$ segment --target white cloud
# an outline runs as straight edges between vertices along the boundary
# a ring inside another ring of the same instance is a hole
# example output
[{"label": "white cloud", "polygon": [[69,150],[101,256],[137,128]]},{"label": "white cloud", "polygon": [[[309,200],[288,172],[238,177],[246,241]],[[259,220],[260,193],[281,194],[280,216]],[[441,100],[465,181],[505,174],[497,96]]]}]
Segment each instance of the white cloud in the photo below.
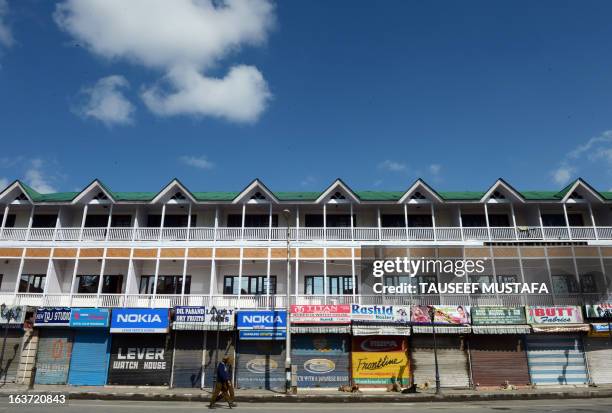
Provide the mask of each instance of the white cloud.
[{"label": "white cloud", "polygon": [[78,108],[77,112],[83,116],[93,118],[98,120],[109,126],[117,124],[121,125],[130,124],[133,120],[132,116],[135,109],[133,104],[124,96],[122,90],[130,87],[128,82],[123,76],[114,75],[99,79],[94,86],[82,89],[81,93],[85,96],[87,100],[82,108]]},{"label": "white cloud", "polygon": [[399,162],[391,160],[385,160],[378,164],[378,168],[393,172],[397,172],[406,171],[408,166],[404,163]]},{"label": "white cloud", "polygon": [[14,41],[11,31],[8,25],[5,20],[5,18],[8,13],[8,4],[6,0],[0,0],[0,46],[9,47],[13,45]]},{"label": "white cloud", "polygon": [[310,175],[308,176],[306,176],[300,183],[302,187],[312,187],[317,181],[317,180],[314,176]]},{"label": "white cloud", "polygon": [[206,156],[201,156],[197,157],[193,156],[180,156],[180,161],[187,165],[201,169],[205,169],[209,170],[214,168],[215,164],[208,160]]},{"label": "white cloud", "polygon": [[41,193],[49,193],[56,192],[56,190],[50,182],[53,178],[48,173],[44,172],[44,160],[37,158],[31,160],[28,168],[26,169],[24,177],[25,182],[35,190]]},{"label": "white cloud", "polygon": [[164,87],[154,86],[145,87],[142,97],[146,105],[156,114],[166,116],[182,114],[219,117],[238,122],[251,122],[257,119],[265,109],[271,95],[262,74],[255,67],[240,65],[230,68],[225,76],[211,77],[204,73],[216,67],[221,59],[245,45],[257,46],[265,43],[268,34],[274,23],[274,9],[269,0],[92,0],[85,2],[77,0],[66,0],[57,6],[54,16],[58,25],[82,43],[94,54],[110,59],[123,59],[148,68],[160,70],[166,74],[162,83]]},{"label": "white cloud", "polygon": [[429,166],[429,172],[433,175],[439,175],[441,171],[441,167],[442,168],[440,164],[432,164],[430,165]]},{"label": "white cloud", "polygon": [[562,165],[556,169],[551,172],[552,177],[555,183],[562,185],[568,183],[576,171],[576,168],[571,166],[566,165]]}]

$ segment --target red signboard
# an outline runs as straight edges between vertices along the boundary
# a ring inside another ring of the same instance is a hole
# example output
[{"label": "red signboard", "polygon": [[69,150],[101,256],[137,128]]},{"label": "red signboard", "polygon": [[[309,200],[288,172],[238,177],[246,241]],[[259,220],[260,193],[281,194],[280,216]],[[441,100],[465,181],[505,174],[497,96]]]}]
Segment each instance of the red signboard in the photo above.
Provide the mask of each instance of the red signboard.
[{"label": "red signboard", "polygon": [[290,310],[291,312],[291,322],[297,324],[346,324],[350,323],[351,306],[347,304],[342,304],[338,305],[292,305]]}]

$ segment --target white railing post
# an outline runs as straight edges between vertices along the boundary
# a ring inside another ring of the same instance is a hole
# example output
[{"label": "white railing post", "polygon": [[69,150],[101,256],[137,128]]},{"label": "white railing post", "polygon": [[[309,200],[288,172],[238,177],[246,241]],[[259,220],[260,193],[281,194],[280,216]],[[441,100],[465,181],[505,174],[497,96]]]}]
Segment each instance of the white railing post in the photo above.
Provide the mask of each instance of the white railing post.
[{"label": "white railing post", "polygon": [[191,200],[188,207],[188,211],[187,228],[186,241],[189,241],[191,238],[191,227],[192,221],[191,223],[192,209],[192,205]]},{"label": "white railing post", "polygon": [[354,214],[353,207],[353,203],[351,200],[350,207],[350,216],[351,234],[351,241],[353,241],[355,240],[354,227],[354,223],[353,212]]},{"label": "white railing post", "polygon": [[323,207],[323,240],[326,241],[327,239],[327,230],[326,211],[326,205],[324,202]]},{"label": "white railing post", "polygon": [[377,216],[378,234],[378,238],[379,242],[382,241],[382,235],[381,218],[380,207],[377,207]]},{"label": "white railing post", "polygon": [[566,226],[569,238],[571,241],[573,238],[572,231],[570,226],[569,223],[569,219],[567,211],[567,208],[565,203],[563,203],[563,209]]},{"label": "white railing post", "polygon": [[599,239],[598,232],[597,228],[593,211],[590,201],[587,205],[588,205],[588,208],[591,221],[594,233],[594,236],[597,241]]},{"label": "white railing post", "polygon": [[84,206],[82,220],[81,219],[81,224],[79,232],[79,236],[78,240],[81,241],[82,241],[83,237],[83,234],[87,216],[88,208],[88,204],[85,204]]},{"label": "white railing post", "polygon": [[434,242],[438,241],[437,240],[436,227],[435,212],[434,205],[433,201],[430,201],[430,206],[432,218],[433,234],[434,238]]},{"label": "white railing post", "polygon": [[465,240],[462,221],[462,216],[461,205],[458,205],[459,226],[460,229],[461,241],[463,241]]},{"label": "white railing post", "polygon": [[159,239],[157,240],[161,241],[162,239],[163,231],[164,233],[165,217],[166,205],[165,202],[162,206],[162,210],[160,222],[159,235]]},{"label": "white railing post", "polygon": [[512,221],[514,230],[514,236],[515,240],[519,241],[518,233],[517,224],[514,206],[512,202],[510,202],[511,214]]},{"label": "white railing post", "polygon": [[484,205],[485,220],[487,229],[487,236],[489,241],[491,241],[491,231],[489,219],[487,201],[489,200],[485,200]]},{"label": "white railing post", "polygon": [[2,219],[2,222],[0,228],[0,240],[3,239],[4,230],[6,225],[7,218],[8,216],[10,203],[9,205],[8,203],[5,205],[4,212]]},{"label": "white railing post", "polygon": [[241,240],[244,240],[245,224],[246,207],[246,203],[243,203],[242,207],[241,226]]},{"label": "white railing post", "polygon": [[30,212],[28,226],[26,233],[25,241],[30,240],[30,234],[33,222],[33,218],[35,209],[35,205],[33,203]]},{"label": "white railing post", "polygon": [[404,203],[404,211],[405,229],[406,241],[409,241],[409,233],[408,220],[408,216],[407,205],[408,204]]},{"label": "white railing post", "polygon": [[109,236],[112,222],[112,218],[113,208],[114,204],[111,203],[109,207],[109,213],[108,217],[106,230],[105,239],[107,241],[109,240]]}]

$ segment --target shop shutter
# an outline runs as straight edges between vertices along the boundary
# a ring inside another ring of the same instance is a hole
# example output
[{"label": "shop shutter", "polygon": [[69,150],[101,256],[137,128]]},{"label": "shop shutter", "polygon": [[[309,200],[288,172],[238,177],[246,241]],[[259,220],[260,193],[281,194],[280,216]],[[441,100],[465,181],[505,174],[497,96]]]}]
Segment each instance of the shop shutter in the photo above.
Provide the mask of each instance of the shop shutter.
[{"label": "shop shutter", "polygon": [[338,334],[294,334],[292,338],[292,364],[297,365],[297,388],[312,387],[327,387],[336,388],[344,384],[349,384],[349,360],[350,336]]},{"label": "shop shutter", "polygon": [[612,343],[610,338],[592,337],[587,337],[585,340],[585,348],[587,361],[588,361],[590,377],[592,382],[597,385],[604,384],[612,384]]},{"label": "shop shutter", "polygon": [[[2,373],[0,377],[0,384],[10,383],[15,382],[18,370],[20,355],[20,349],[23,333],[21,329],[10,329],[8,333],[4,352],[4,356],[1,362],[0,366]],[[0,338],[1,341],[4,338]]]},{"label": "shop shutter", "polygon": [[74,340],[68,378],[68,383],[74,385],[104,385],[106,381],[108,369],[110,337],[108,331],[104,329],[93,328],[76,330]]},{"label": "shop shutter", "polygon": [[527,360],[527,356],[521,336],[511,335],[476,335],[469,338],[469,342],[472,370],[472,378],[475,386],[500,386],[504,385],[506,381],[510,384],[515,385],[527,385],[530,383],[529,370]]},{"label": "shop shutter", "polygon": [[172,344],[167,334],[112,334],[112,340],[108,380],[108,384],[127,385],[145,385],[164,386],[169,384],[172,365]]},{"label": "shop shutter", "polygon": [[529,370],[531,378],[531,382],[537,385],[560,385],[583,384],[587,383],[587,374],[585,364],[585,360],[581,338],[576,335],[553,335],[555,334],[544,335],[534,334],[527,337],[527,350]]},{"label": "shop shutter", "polygon": [[283,341],[265,340],[240,340],[238,344],[238,350],[236,374],[237,387],[247,389],[274,389],[279,390],[285,388],[285,350]]},{"label": "shop shutter", "polygon": [[[462,388],[469,387],[470,383],[468,365],[468,359],[463,337],[455,336],[436,336],[439,373],[441,387],[456,388]],[[420,385],[426,382],[431,386],[435,386],[435,366],[433,337],[428,335],[421,335],[412,337],[412,359],[414,383]]]},{"label": "shop shutter", "polygon": [[40,334],[38,346],[35,383],[38,384],[66,384],[68,376],[73,340],[73,332],[67,329],[45,328],[40,330]]},{"label": "shop shutter", "polygon": [[230,374],[234,368],[236,360],[235,359],[234,332],[219,331],[218,333],[215,331],[208,331],[206,338],[206,356],[204,366],[204,372],[205,376],[204,385],[207,388],[212,388],[215,379],[216,371],[216,367],[222,359],[226,356],[230,357]]},{"label": "shop shutter", "polygon": [[203,344],[205,331],[175,331],[175,340],[173,368],[173,387],[188,388],[200,388],[201,384],[202,362],[204,343]]}]

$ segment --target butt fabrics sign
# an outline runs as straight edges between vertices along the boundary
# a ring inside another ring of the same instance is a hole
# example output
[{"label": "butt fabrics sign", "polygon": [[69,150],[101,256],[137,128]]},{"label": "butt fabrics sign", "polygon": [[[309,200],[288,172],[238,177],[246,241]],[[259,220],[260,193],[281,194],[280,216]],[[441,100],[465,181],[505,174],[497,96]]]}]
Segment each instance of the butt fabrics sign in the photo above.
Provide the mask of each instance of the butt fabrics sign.
[{"label": "butt fabrics sign", "polygon": [[501,325],[524,324],[526,323],[525,311],[523,307],[514,308],[506,307],[483,306],[481,307],[471,307],[471,317],[473,325]]},{"label": "butt fabrics sign", "polygon": [[603,319],[612,318],[612,303],[601,303],[594,305],[586,305],[585,308],[586,313],[586,317],[592,319]]},{"label": "butt fabrics sign", "polygon": [[383,305],[369,305],[351,304],[351,314],[350,316],[352,321],[365,321],[374,322],[397,323],[399,324],[404,323],[408,323],[410,320],[410,308],[405,306]]},{"label": "butt fabrics sign", "polygon": [[156,309],[127,308],[123,309],[113,309],[110,332],[113,333],[164,333],[168,332],[169,322],[168,309]]},{"label": "butt fabrics sign", "polygon": [[35,322],[35,327],[52,327],[54,326],[58,327],[65,327],[69,326],[71,315],[71,309],[62,307],[45,307],[36,309]]},{"label": "butt fabrics sign", "polygon": [[414,324],[431,324],[430,310],[433,306],[434,311],[434,323],[439,324],[462,325],[470,323],[470,307],[466,306],[434,306],[417,305],[411,307],[411,322]]},{"label": "butt fabrics sign", "polygon": [[349,324],[351,321],[351,305],[339,304],[341,305],[291,305],[291,322],[297,324]]},{"label": "butt fabrics sign", "polygon": [[286,311],[274,311],[266,310],[264,311],[239,311],[237,314],[237,328],[240,330],[275,330],[286,329],[287,323],[287,316]]},{"label": "butt fabrics sign", "polygon": [[582,313],[580,307],[576,306],[526,306],[528,324],[578,324],[583,323]]},{"label": "butt fabrics sign", "polygon": [[73,308],[71,313],[70,322],[70,327],[98,327],[103,328],[109,326],[110,313],[109,309],[83,308]]}]

